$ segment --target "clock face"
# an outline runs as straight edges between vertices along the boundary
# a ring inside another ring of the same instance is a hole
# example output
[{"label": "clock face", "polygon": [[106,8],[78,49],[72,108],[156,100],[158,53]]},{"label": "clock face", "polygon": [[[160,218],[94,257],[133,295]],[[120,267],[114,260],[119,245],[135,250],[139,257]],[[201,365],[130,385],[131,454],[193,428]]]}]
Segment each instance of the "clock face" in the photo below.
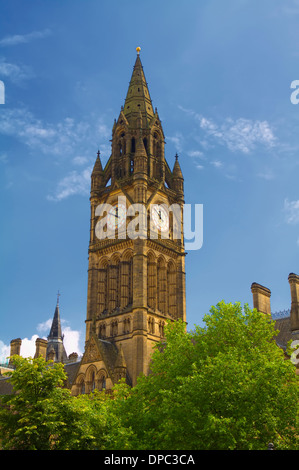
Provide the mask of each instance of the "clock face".
[{"label": "clock face", "polygon": [[151,216],[154,223],[157,228],[163,232],[167,231],[169,228],[169,217],[168,213],[163,206],[153,204],[151,210]]},{"label": "clock face", "polygon": [[108,229],[115,230],[113,229],[117,228],[121,227],[124,223],[126,219],[126,209],[125,205],[121,204],[112,207],[109,211],[107,217],[107,225]]}]

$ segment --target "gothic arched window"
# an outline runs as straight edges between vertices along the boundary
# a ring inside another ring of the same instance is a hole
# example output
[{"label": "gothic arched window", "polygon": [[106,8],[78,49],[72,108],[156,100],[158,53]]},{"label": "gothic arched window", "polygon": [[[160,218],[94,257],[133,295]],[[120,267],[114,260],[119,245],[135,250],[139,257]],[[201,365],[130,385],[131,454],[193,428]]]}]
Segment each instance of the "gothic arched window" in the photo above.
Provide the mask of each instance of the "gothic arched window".
[{"label": "gothic arched window", "polygon": [[93,371],[91,375],[91,391],[95,390],[96,386],[95,381],[95,372]]},{"label": "gothic arched window", "polygon": [[148,284],[147,288],[148,302],[148,306],[153,309],[157,308],[156,307],[157,291],[157,267],[156,262],[154,256],[150,253],[148,254],[147,263],[147,280]]},{"label": "gothic arched window", "polygon": [[103,323],[101,325],[100,323],[99,332],[99,338],[103,338],[102,339],[106,338],[106,325],[107,324]]},{"label": "gothic arched window", "polygon": [[166,269],[165,262],[161,257],[158,261],[157,266],[157,290],[158,308],[161,312],[166,313],[167,310],[166,305],[167,296],[166,295]]},{"label": "gothic arched window", "polygon": [[107,294],[108,290],[108,265],[107,260],[100,265],[100,266],[98,270],[98,295],[99,313],[101,313],[106,310],[108,309],[108,298]]},{"label": "gothic arched window", "polygon": [[132,274],[133,268],[133,258],[131,253],[126,256],[122,260],[120,264],[120,308],[124,308],[132,304],[133,298]]},{"label": "gothic arched window", "polygon": [[79,384],[78,390],[79,388],[79,394],[84,394],[85,392],[85,383],[83,378]]},{"label": "gothic arched window", "polygon": [[131,153],[135,153],[136,143],[135,144],[135,139],[134,136],[131,140]]},{"label": "gothic arched window", "polygon": [[167,272],[167,294],[168,310],[169,314],[175,317],[177,316],[177,312],[176,279],[176,271],[175,266],[173,262],[168,263]]},{"label": "gothic arched window", "polygon": [[120,261],[117,257],[117,259],[112,260],[110,265],[109,266],[109,306],[108,311],[112,311],[119,307],[120,305]]},{"label": "gothic arched window", "polygon": [[104,375],[101,382],[101,388],[102,390],[106,389],[106,379]]}]

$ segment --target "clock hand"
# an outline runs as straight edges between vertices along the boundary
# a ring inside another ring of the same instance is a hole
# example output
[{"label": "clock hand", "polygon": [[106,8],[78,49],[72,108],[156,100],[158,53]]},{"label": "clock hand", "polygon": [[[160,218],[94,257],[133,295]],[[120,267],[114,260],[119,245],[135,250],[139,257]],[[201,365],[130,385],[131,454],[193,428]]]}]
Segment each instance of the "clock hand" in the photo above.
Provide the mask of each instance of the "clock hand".
[{"label": "clock hand", "polygon": [[161,210],[158,212],[156,208],[155,210],[161,220]]}]

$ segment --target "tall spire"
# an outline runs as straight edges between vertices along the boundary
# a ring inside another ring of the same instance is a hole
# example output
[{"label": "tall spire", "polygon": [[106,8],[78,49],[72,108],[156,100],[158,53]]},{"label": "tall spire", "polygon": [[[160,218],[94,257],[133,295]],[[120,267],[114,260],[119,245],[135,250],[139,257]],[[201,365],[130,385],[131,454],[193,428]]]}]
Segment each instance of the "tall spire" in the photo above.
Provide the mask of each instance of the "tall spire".
[{"label": "tall spire", "polygon": [[53,339],[61,339],[62,341],[62,336],[61,325],[59,307],[59,298],[60,294],[58,290],[57,298],[57,302],[55,311],[49,336],[48,335],[48,340]]},{"label": "tall spire", "polygon": [[53,348],[55,352],[55,362],[63,362],[67,359],[67,355],[63,343],[63,337],[61,328],[61,324],[59,306],[59,298],[61,294],[60,294],[58,290],[57,298],[57,302],[50,331],[48,338],[47,352],[47,356]]},{"label": "tall spire", "polygon": [[140,110],[143,120],[143,124],[148,125],[154,115],[154,112],[148,88],[144,73],[143,68],[140,57],[140,47],[136,47],[137,55],[130,82],[126,98],[123,112],[129,122],[137,118]]}]

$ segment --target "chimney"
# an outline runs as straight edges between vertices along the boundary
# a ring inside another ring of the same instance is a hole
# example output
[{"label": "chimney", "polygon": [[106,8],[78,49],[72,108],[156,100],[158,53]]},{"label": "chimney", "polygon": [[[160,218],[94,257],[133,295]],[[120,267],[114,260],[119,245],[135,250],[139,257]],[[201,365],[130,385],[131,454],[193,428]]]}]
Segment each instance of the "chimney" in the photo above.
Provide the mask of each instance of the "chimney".
[{"label": "chimney", "polygon": [[267,288],[257,283],[252,283],[251,287],[251,291],[253,295],[253,307],[262,313],[271,315],[271,308],[270,301],[271,291]]},{"label": "chimney", "polygon": [[[21,338],[19,338],[11,340],[10,345],[10,357],[16,355],[20,355],[21,346],[22,342]],[[10,358],[9,363],[9,365],[12,365],[12,362]]]},{"label": "chimney", "polygon": [[291,297],[291,311],[290,315],[291,327],[292,332],[298,331],[299,333],[299,276],[293,273],[290,273],[288,277],[289,285],[290,283]]},{"label": "chimney", "polygon": [[15,339],[11,340],[10,345],[10,356],[16,355],[20,355],[20,352],[22,341],[20,338]]},{"label": "chimney", "polygon": [[47,341],[47,340],[41,338],[37,338],[35,343],[36,345],[36,350],[34,358],[41,356],[45,359],[46,359]]},{"label": "chimney", "polygon": [[69,361],[72,362],[77,362],[78,358],[78,354],[75,352],[71,353],[68,357]]}]

